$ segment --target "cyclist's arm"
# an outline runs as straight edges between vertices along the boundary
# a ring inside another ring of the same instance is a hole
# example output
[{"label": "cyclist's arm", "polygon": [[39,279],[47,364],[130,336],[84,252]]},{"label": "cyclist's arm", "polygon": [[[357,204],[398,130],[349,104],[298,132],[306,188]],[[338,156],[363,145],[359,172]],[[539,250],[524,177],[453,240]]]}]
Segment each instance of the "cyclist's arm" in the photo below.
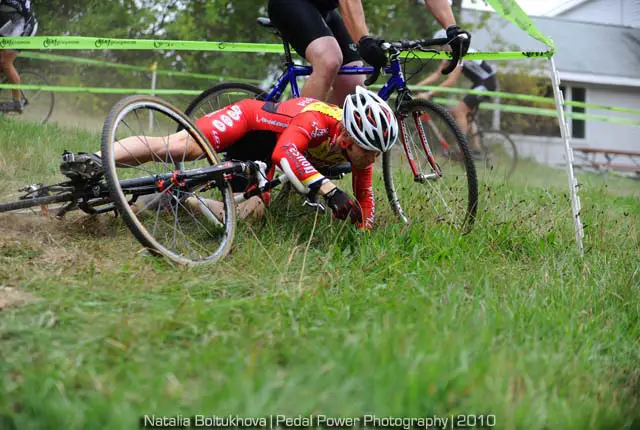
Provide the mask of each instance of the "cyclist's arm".
[{"label": "cyclist's arm", "polygon": [[352,168],[352,185],[354,194],[362,211],[362,222],[357,226],[360,228],[370,229],[373,227],[375,218],[375,204],[372,180],[373,165],[370,165],[363,169],[359,169],[354,166]]},{"label": "cyclist's arm", "polygon": [[361,0],[340,0],[339,3],[340,11],[346,28],[353,41],[357,43],[364,36],[369,34],[369,30],[366,23],[364,12]]},{"label": "cyclist's arm", "polygon": [[[455,86],[456,83],[463,71],[463,66],[459,65],[448,75],[446,80],[444,80],[440,85],[439,83],[439,87],[451,87]],[[436,90],[432,90],[434,91],[430,91],[432,96],[440,92]]]},{"label": "cyclist's arm", "polygon": [[313,121],[319,119],[311,112],[300,114],[294,118],[278,139],[272,155],[272,161],[280,167],[283,172],[287,175],[296,189],[301,193],[305,194],[312,190],[317,190],[323,195],[334,187],[322,186],[330,182],[323,175],[316,170],[303,154],[307,150],[312,139],[309,129],[309,124]]},{"label": "cyclist's arm", "polygon": [[448,27],[456,24],[455,18],[451,7],[448,0],[425,0],[425,6],[432,14],[442,27],[446,29]]},{"label": "cyclist's arm", "polygon": [[[446,80],[445,80],[437,86],[444,87],[453,87],[456,83],[462,73],[463,68],[460,64],[448,75]],[[447,61],[442,61],[437,71],[432,74],[424,80],[417,85],[430,85],[441,76],[441,72],[447,64]],[[425,93],[422,93],[422,96],[431,97],[440,92],[436,90],[431,90]],[[434,77],[435,75],[436,79],[431,80],[430,78]]]},{"label": "cyclist's arm", "polygon": [[447,64],[447,62],[445,61],[441,61],[436,71],[432,73],[423,80],[418,83],[417,85],[421,86],[422,85],[431,85],[440,79],[442,75],[442,71]]}]

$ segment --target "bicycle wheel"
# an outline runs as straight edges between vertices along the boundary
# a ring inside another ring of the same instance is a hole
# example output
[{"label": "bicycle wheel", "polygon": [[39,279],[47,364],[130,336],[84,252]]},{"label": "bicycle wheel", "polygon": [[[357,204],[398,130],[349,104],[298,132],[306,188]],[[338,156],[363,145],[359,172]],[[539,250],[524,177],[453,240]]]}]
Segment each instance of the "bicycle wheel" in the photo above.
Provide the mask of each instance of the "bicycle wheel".
[{"label": "bicycle wheel", "polygon": [[[484,159],[476,163],[478,167],[479,175],[486,181],[504,181],[509,179],[515,170],[517,165],[517,149],[515,144],[508,134],[500,131],[480,131],[479,138],[479,142],[484,154]],[[468,138],[473,138],[473,135]]]},{"label": "bicycle wheel", "polygon": [[[414,99],[401,105],[397,112],[401,132],[400,141],[404,151],[397,149],[383,154],[383,171],[387,197],[395,213],[406,223],[421,219],[428,223],[443,223],[451,226],[465,234],[471,230],[477,213],[478,195],[477,181],[475,167],[464,136],[450,114],[442,107],[428,100]],[[399,161],[406,157],[410,168],[410,175],[393,172],[392,159]],[[405,212],[402,207],[401,202],[406,205],[415,202],[419,203]]]},{"label": "bicycle wheel", "polygon": [[[6,115],[21,121],[31,122],[41,124],[45,123],[50,117],[53,111],[55,100],[54,93],[50,91],[35,89],[21,89],[22,97],[25,103],[22,113],[12,112],[5,112]],[[46,78],[40,73],[33,71],[26,70],[20,72],[21,84],[25,85],[46,86],[50,85]],[[5,88],[0,94],[0,103],[5,103],[13,100],[12,91]],[[1,83],[7,83],[6,77],[4,77]]]},{"label": "bicycle wheel", "polygon": [[[102,150],[106,177],[111,198],[126,224],[141,244],[155,254],[163,255],[180,264],[198,264],[215,262],[229,252],[234,236],[236,221],[235,205],[230,185],[225,181],[217,182],[213,180],[192,185],[176,179],[180,173],[217,164],[220,160],[200,132],[186,116],[170,104],[156,97],[140,96],[130,96],[123,99],[112,108],[105,122],[102,137]],[[171,180],[163,181],[158,176],[172,174]],[[132,184],[135,179],[138,185]]]},{"label": "bicycle wheel", "polygon": [[194,120],[219,109],[244,99],[253,98],[257,98],[265,92],[257,86],[243,83],[223,83],[214,86],[204,91],[195,98],[188,106],[185,111],[185,114]]}]

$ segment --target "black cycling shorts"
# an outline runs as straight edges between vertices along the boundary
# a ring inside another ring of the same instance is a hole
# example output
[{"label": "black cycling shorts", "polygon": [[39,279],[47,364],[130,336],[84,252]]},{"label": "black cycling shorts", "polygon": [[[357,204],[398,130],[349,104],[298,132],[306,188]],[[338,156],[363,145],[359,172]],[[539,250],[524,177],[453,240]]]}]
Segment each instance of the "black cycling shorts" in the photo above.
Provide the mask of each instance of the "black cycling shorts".
[{"label": "black cycling shorts", "polygon": [[343,64],[361,60],[357,47],[351,38],[337,9],[327,10],[320,9],[310,0],[269,0],[268,7],[268,12],[270,20],[278,29],[282,35],[292,46],[299,55],[305,58],[306,49],[311,42],[323,36],[331,36],[337,40],[343,55]]},{"label": "black cycling shorts", "polygon": [[[275,132],[263,130],[254,130],[247,133],[226,149],[225,160],[254,161],[264,161],[267,165],[267,171],[272,163],[272,156],[277,140],[277,136]],[[248,184],[248,180],[240,176],[235,175],[230,182],[234,193],[244,192]]]},{"label": "black cycling shorts", "polygon": [[[495,91],[497,88],[497,80],[495,75],[483,81],[479,82],[473,83],[471,89],[481,91]],[[469,94],[464,97],[463,102],[468,106],[470,110],[477,108],[482,102],[490,100],[491,96],[486,96],[474,94]]]}]

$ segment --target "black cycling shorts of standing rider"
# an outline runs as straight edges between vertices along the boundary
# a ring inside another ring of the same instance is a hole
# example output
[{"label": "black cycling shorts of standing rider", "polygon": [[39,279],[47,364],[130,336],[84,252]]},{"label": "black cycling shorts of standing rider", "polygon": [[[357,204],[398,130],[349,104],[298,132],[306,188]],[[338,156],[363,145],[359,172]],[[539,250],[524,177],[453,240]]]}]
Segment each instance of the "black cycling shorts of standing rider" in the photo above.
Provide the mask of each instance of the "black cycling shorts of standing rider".
[{"label": "black cycling shorts of standing rider", "polygon": [[320,37],[327,36],[334,37],[337,41],[343,54],[343,64],[361,60],[357,47],[351,38],[337,9],[337,1],[331,0],[269,0],[268,7],[268,12],[270,20],[278,29],[282,35],[293,47],[298,54],[305,58],[305,53],[309,44]]},{"label": "black cycling shorts of standing rider", "polygon": [[[490,64],[483,60],[466,60],[462,62],[463,73],[466,78],[472,81],[471,89],[478,91],[495,91],[497,87],[496,71]],[[463,98],[463,102],[472,110],[479,106],[483,102],[489,100],[490,96],[485,96],[474,94],[469,94]],[[476,51],[470,48],[469,52],[474,52]]]}]

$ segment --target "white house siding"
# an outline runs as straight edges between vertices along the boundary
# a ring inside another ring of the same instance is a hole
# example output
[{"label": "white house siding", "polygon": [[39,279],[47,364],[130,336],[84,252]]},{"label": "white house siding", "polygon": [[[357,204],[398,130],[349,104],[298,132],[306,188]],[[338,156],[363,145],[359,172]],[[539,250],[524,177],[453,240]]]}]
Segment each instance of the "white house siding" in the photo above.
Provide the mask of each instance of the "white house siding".
[{"label": "white house siding", "polygon": [[640,1],[636,0],[591,0],[567,11],[557,15],[558,18],[568,19],[578,21],[594,22],[604,24],[611,24],[627,26],[640,27]]},{"label": "white house siding", "polygon": [[[640,151],[640,126],[594,121],[586,121],[586,143],[594,147],[625,149],[626,148],[636,151]],[[586,90],[586,102],[590,103],[640,110],[640,89],[608,86],[588,86]],[[587,113],[599,114],[614,117],[621,117],[640,120],[640,116],[624,113],[587,109]]]}]

